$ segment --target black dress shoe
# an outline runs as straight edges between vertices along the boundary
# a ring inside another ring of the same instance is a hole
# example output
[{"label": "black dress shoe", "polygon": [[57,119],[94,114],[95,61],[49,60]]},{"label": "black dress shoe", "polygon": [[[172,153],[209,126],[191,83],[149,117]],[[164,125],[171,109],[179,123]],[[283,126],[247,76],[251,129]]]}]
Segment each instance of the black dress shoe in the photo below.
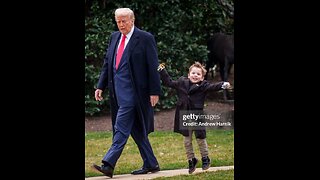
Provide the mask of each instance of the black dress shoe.
[{"label": "black dress shoe", "polygon": [[131,174],[135,175],[142,174],[146,174],[150,172],[153,173],[160,171],[160,167],[158,165],[152,168],[149,168],[143,167],[140,169],[132,171]]},{"label": "black dress shoe", "polygon": [[101,167],[95,164],[93,164],[93,168],[99,171],[105,175],[111,178],[113,177],[113,171],[114,169],[112,167],[104,165],[101,165]]}]

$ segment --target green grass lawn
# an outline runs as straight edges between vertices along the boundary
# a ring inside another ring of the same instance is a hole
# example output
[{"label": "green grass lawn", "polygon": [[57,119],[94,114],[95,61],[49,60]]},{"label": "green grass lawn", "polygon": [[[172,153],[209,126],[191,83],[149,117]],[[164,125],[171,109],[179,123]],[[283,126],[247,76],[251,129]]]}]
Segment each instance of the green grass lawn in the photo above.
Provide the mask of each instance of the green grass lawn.
[{"label": "green grass lawn", "polygon": [[[183,141],[183,136],[177,133],[166,131],[158,131],[150,134],[149,137],[150,142],[160,165],[161,170],[177,169],[186,168],[188,167]],[[234,165],[234,130],[207,130],[207,141],[209,148],[209,156],[212,161],[211,166],[227,166]],[[85,134],[85,177],[101,176],[102,174],[91,168],[93,163],[100,165],[103,157],[111,145],[112,141],[112,132],[91,132]],[[132,138],[130,137],[119,159],[115,168],[114,174],[129,174],[132,170],[139,169],[143,164],[137,147]],[[193,139],[193,144],[196,157],[201,160],[199,148],[194,137]],[[202,175],[204,178],[215,173],[208,172]],[[201,167],[201,163],[199,162],[197,167]],[[233,176],[233,170],[232,172],[232,178]]]},{"label": "green grass lawn", "polygon": [[209,171],[201,173],[194,174],[188,175],[183,175],[168,177],[162,177],[156,178],[153,180],[183,180],[204,180],[202,179],[211,180],[234,180],[234,170],[218,170],[220,171],[209,172]]}]

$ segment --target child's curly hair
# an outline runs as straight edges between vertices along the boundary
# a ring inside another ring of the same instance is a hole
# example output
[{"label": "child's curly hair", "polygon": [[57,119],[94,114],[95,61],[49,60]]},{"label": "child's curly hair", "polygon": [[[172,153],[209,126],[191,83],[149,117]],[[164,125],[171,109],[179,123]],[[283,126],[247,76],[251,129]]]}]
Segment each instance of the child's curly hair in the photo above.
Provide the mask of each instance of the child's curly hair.
[{"label": "child's curly hair", "polygon": [[195,67],[200,68],[202,71],[202,75],[205,76],[207,71],[205,68],[205,66],[204,66],[200,63],[196,61],[196,62],[189,67],[189,74],[191,70],[194,66]]}]

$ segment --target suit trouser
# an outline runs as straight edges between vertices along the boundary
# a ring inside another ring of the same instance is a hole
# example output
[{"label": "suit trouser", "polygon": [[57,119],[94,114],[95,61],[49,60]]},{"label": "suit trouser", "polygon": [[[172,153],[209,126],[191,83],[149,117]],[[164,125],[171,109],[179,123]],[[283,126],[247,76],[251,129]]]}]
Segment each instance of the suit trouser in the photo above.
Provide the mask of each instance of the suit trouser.
[{"label": "suit trouser", "polygon": [[[189,136],[184,136],[184,144],[186,151],[187,159],[190,160],[195,157],[193,147],[192,141],[192,137],[193,131],[189,131]],[[208,156],[208,147],[207,142],[205,138],[203,139],[196,138],[197,143],[199,147],[201,156],[204,157]]]},{"label": "suit trouser", "polygon": [[115,167],[116,163],[120,156],[128,139],[130,134],[139,148],[140,154],[143,160],[143,167],[149,168],[154,167],[158,164],[156,157],[155,157],[151,146],[145,129],[142,124],[137,117],[137,109],[133,106],[131,107],[120,107],[118,111],[116,120],[114,128],[115,132],[114,133],[112,145],[104,157],[102,161],[105,161],[112,166]]}]

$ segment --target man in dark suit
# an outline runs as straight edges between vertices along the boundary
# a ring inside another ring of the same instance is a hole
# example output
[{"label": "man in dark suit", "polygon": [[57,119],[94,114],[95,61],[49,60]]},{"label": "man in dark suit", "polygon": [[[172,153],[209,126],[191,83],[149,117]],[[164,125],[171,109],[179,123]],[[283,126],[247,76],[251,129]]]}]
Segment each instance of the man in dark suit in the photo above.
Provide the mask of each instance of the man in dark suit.
[{"label": "man in dark suit", "polygon": [[106,54],[95,94],[95,99],[99,101],[103,100],[102,93],[107,87],[109,90],[112,116],[113,136],[113,141],[110,148],[102,160],[102,165],[100,166],[94,164],[93,167],[107,176],[112,178],[115,165],[121,154],[130,134],[139,148],[140,154],[143,160],[143,164],[142,168],[134,171],[130,174],[145,174],[151,172],[156,172],[160,170],[158,162],[154,154],[148,138],[148,134],[154,131],[154,113],[153,108],[159,100],[159,96],[161,92],[160,79],[157,69],[158,65],[158,58],[156,44],[154,36],[147,32],[141,30],[134,26],[135,17],[133,11],[128,8],[120,8],[115,11],[115,18],[119,31],[112,33]]}]

